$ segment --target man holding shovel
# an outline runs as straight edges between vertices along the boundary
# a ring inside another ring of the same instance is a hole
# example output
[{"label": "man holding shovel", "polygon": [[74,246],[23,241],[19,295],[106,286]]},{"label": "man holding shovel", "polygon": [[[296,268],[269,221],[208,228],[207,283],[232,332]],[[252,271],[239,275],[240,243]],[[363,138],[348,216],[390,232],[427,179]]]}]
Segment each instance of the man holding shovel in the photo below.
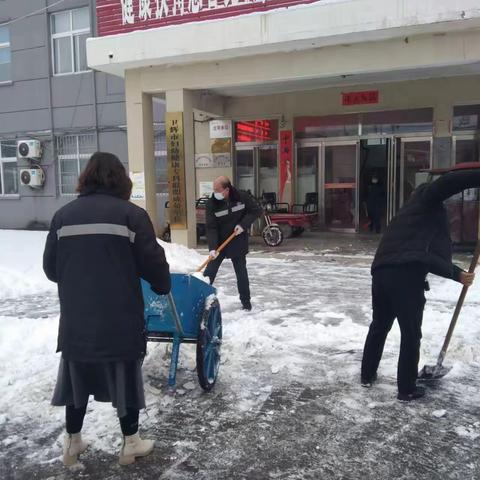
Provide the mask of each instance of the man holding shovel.
[{"label": "man holding shovel", "polygon": [[[243,310],[251,311],[251,303],[248,273],[246,265],[246,256],[248,252],[248,230],[252,223],[261,215],[262,211],[260,206],[249,193],[235,189],[227,177],[221,176],[214,180],[214,191],[206,206],[206,230],[211,259],[203,275],[209,278],[212,285],[224,258],[231,258],[236,275],[239,294]],[[230,237],[235,232],[235,237],[221,252],[217,252],[217,247]]]},{"label": "man holding shovel", "polygon": [[430,273],[454,280],[468,286],[473,283],[474,274],[466,272],[452,263],[452,254],[449,223],[443,202],[450,197],[466,189],[480,187],[480,170],[471,170],[449,172],[433,182],[419,186],[389,225],[379,245],[372,266],[372,288],[373,320],[370,326],[364,348],[361,372],[361,384],[369,388],[375,381],[386,338],[396,317],[399,323],[401,334],[401,342],[397,378],[399,400],[408,401],[422,397],[425,393],[425,389],[416,385],[418,369],[423,311],[425,303],[424,290],[429,288],[425,276]]}]

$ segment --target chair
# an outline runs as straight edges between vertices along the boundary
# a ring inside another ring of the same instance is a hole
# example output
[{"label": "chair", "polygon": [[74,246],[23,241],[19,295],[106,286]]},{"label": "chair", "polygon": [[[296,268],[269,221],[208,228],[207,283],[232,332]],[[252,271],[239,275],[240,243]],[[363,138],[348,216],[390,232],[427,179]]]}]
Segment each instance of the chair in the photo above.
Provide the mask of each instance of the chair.
[{"label": "chair", "polygon": [[276,198],[276,192],[263,192],[261,200],[267,211],[271,213],[289,213],[289,209],[290,207],[288,203],[277,203]]},{"label": "chair", "polygon": [[310,192],[305,194],[305,203],[301,204],[296,204],[292,205],[292,213],[318,213],[318,192]]}]

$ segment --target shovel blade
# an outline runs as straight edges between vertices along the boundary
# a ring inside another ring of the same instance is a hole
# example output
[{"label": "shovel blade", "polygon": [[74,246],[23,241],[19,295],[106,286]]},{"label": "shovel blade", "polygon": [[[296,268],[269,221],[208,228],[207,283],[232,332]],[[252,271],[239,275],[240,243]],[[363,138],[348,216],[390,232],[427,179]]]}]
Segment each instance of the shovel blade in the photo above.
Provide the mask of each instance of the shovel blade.
[{"label": "shovel blade", "polygon": [[451,371],[451,367],[439,366],[440,365],[431,366],[425,365],[422,369],[418,374],[418,379],[426,381],[435,380],[442,378]]}]

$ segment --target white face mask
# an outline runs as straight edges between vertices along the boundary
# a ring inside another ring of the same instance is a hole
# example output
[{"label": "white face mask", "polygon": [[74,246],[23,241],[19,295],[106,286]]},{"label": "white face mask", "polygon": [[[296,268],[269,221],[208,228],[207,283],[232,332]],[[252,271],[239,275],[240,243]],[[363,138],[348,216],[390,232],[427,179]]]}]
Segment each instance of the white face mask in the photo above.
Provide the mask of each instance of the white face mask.
[{"label": "white face mask", "polygon": [[225,198],[223,193],[214,192],[214,197],[218,200],[220,201],[225,199],[223,198]]}]

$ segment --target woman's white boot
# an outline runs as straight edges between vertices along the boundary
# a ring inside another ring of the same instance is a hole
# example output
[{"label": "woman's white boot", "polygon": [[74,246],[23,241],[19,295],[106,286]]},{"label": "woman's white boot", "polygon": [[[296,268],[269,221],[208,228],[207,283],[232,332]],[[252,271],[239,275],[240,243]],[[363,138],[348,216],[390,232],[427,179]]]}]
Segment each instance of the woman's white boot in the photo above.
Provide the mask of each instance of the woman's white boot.
[{"label": "woman's white boot", "polygon": [[82,440],[81,433],[71,434],[67,433],[64,438],[63,455],[63,461],[64,465],[68,466],[72,466],[76,463],[78,459],[78,455],[84,452],[87,448],[88,444]]},{"label": "woman's white boot", "polygon": [[154,440],[142,440],[137,432],[136,434],[129,436],[124,436],[124,441],[120,452],[119,459],[119,463],[122,465],[127,465],[131,464],[135,462],[136,457],[143,457],[149,455],[153,451],[154,445]]}]

